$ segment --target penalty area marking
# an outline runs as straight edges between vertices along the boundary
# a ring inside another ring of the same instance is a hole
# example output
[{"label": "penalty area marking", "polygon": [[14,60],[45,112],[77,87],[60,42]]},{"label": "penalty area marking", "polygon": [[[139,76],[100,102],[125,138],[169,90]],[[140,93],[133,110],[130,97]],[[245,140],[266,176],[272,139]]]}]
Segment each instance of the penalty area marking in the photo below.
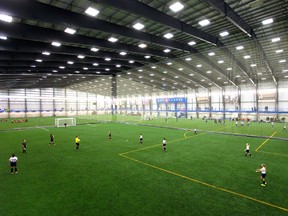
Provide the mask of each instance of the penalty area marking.
[{"label": "penalty area marking", "polygon": [[288,211],[288,209],[260,200],[257,199],[249,196],[232,191],[229,190],[224,188],[218,187],[214,185],[209,184],[183,175],[175,172],[164,169],[160,167],[155,166],[151,164],[141,161],[131,157],[126,156],[128,155],[123,155],[126,153],[119,154],[119,156],[120,156],[133,161],[144,165],[161,171],[176,176],[180,177],[193,182],[196,183],[212,188],[228,193],[233,195],[242,197],[243,198],[257,202],[265,205],[279,209],[284,211]]},{"label": "penalty area marking", "polygon": [[40,127],[36,127],[39,129],[46,130],[44,131],[48,131],[50,130]]}]

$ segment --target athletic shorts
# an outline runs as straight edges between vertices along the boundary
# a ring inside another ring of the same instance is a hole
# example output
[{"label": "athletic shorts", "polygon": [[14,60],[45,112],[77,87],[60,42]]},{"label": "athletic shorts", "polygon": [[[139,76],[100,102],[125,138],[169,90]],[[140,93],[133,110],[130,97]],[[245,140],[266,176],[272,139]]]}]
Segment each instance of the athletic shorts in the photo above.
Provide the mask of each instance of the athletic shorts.
[{"label": "athletic shorts", "polygon": [[17,166],[17,162],[10,162],[10,166],[12,167],[16,167]]},{"label": "athletic shorts", "polygon": [[261,177],[264,178],[266,177],[266,174],[261,174]]},{"label": "athletic shorts", "polygon": [[79,143],[76,143],[76,146],[79,146]]},{"label": "athletic shorts", "polygon": [[251,150],[246,150],[246,153],[249,153],[250,151]]}]

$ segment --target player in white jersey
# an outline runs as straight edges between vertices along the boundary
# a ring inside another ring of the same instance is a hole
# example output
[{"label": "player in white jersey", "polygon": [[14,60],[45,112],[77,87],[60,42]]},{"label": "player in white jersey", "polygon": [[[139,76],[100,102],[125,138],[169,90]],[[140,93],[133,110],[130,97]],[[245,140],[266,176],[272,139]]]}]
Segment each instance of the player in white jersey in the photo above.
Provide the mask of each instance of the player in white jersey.
[{"label": "player in white jersey", "polygon": [[245,157],[249,155],[251,157],[252,156],[250,152],[250,144],[248,143],[246,143],[246,149],[245,147],[246,154],[245,152]]},{"label": "player in white jersey", "polygon": [[[18,158],[14,155],[16,154],[12,154],[12,155],[9,159],[11,170],[11,174],[17,173],[17,164]],[[14,173],[13,171],[14,169]]]},{"label": "player in white jersey", "polygon": [[166,147],[167,143],[166,142],[166,138],[163,138],[162,144],[164,152],[165,150],[166,152]]},{"label": "player in white jersey", "polygon": [[143,144],[143,136],[141,132],[139,139],[140,144]]},{"label": "player in white jersey", "polygon": [[266,164],[261,164],[261,169],[257,169],[256,172],[261,172],[261,174],[260,178],[262,182],[261,186],[266,186],[266,184],[267,184],[265,180],[266,174]]}]

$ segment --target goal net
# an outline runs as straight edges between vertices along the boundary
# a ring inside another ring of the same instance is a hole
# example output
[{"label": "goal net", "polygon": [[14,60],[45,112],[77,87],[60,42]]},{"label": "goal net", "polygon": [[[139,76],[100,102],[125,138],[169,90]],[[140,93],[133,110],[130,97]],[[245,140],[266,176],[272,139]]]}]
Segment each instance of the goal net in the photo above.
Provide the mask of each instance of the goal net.
[{"label": "goal net", "polygon": [[76,118],[56,118],[55,121],[55,126],[58,127],[72,126],[76,126]]}]

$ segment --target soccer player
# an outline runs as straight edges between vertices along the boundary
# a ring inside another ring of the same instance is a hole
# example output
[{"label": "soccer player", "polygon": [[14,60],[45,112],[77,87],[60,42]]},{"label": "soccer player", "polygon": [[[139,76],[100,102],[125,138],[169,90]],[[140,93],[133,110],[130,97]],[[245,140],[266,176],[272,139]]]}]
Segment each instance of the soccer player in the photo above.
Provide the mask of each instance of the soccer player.
[{"label": "soccer player", "polygon": [[262,182],[261,186],[266,186],[266,184],[267,184],[265,180],[266,174],[266,164],[261,164],[261,169],[257,169],[256,172],[261,172],[261,174],[260,178]]},{"label": "soccer player", "polygon": [[249,155],[251,157],[252,156],[250,152],[250,144],[248,143],[246,143],[246,149],[245,147],[246,154],[245,152],[245,157]]},{"label": "soccer player", "polygon": [[197,133],[197,129],[194,129],[194,135],[198,134]]},{"label": "soccer player", "polygon": [[22,144],[22,153],[26,153],[27,145],[27,143],[25,139],[23,139]]},{"label": "soccer player", "polygon": [[53,134],[50,134],[50,146],[55,146],[54,139],[55,138]]},{"label": "soccer player", "polygon": [[163,138],[162,144],[164,152],[165,150],[166,152],[166,146],[167,142],[166,144],[166,138]]},{"label": "soccer player", "polygon": [[108,133],[108,140],[111,141],[112,139],[112,134],[110,130]]},{"label": "soccer player", "polygon": [[140,144],[143,144],[143,136],[141,132],[140,135],[139,140]]},{"label": "soccer player", "polygon": [[272,120],[271,125],[271,127],[274,128],[274,122]]},{"label": "soccer player", "polygon": [[77,150],[79,150],[80,140],[79,136],[77,135],[75,139],[76,149]]},{"label": "soccer player", "polygon": [[[17,173],[18,172],[17,169],[17,164],[18,158],[14,155],[16,154],[12,154],[12,155],[9,159],[11,170],[11,174]],[[13,171],[14,168],[14,173]]]},{"label": "soccer player", "polygon": [[66,128],[67,127],[67,123],[64,123],[64,127]]},{"label": "soccer player", "polygon": [[287,131],[286,124],[285,122],[283,126],[283,131]]},{"label": "soccer player", "polygon": [[238,121],[236,119],[235,126],[238,127]]},{"label": "soccer player", "polygon": [[241,120],[241,127],[244,127],[244,122],[245,121]]}]

